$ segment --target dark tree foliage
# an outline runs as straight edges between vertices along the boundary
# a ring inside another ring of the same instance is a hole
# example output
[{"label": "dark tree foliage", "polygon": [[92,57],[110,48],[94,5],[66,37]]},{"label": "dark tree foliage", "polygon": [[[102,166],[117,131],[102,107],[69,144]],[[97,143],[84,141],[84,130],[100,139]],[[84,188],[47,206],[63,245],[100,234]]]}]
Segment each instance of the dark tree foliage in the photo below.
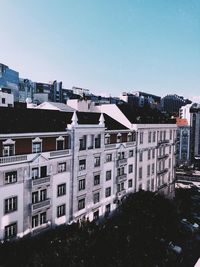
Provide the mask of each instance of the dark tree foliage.
[{"label": "dark tree foliage", "polygon": [[166,243],[172,240],[176,237],[178,231],[177,226],[177,216],[175,207],[172,203],[161,196],[150,192],[141,192],[129,195],[122,203],[110,219],[106,218],[102,223],[87,222],[75,223],[69,226],[62,226],[34,238],[27,238],[11,243],[5,243],[0,246],[0,267],[15,266],[40,267],[49,266],[84,267],[88,266],[117,267],[134,267],[176,266],[174,262],[170,262],[168,253],[166,247]]}]

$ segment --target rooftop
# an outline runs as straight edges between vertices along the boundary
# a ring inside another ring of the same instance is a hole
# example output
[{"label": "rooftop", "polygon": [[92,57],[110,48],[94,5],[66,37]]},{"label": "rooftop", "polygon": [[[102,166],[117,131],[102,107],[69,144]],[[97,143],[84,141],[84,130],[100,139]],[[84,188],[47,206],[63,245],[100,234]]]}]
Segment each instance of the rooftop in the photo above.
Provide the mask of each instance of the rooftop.
[{"label": "rooftop", "polygon": [[174,124],[176,123],[174,119],[171,119],[167,117],[157,109],[153,109],[149,107],[140,107],[124,103],[123,104],[119,104],[117,105],[118,107],[132,124],[167,124],[171,123]]}]

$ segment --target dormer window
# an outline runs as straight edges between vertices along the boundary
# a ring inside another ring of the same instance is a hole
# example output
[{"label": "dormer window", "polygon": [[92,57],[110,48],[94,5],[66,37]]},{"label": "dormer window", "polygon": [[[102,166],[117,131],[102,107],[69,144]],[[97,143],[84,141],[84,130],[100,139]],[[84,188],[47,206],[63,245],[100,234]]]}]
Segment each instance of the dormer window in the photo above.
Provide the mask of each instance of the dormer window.
[{"label": "dormer window", "polygon": [[117,136],[117,143],[123,142],[122,141],[122,137],[121,133],[118,133]]},{"label": "dormer window", "polygon": [[132,142],[133,140],[133,134],[130,132],[129,131],[127,138],[127,139],[128,142]]},{"label": "dormer window", "polygon": [[42,152],[42,140],[41,139],[37,137],[37,139],[36,137],[33,141],[32,139],[32,153],[38,153]]},{"label": "dormer window", "polygon": [[61,136],[59,136],[56,140],[56,146],[57,150],[64,150],[64,138]]},{"label": "dormer window", "polygon": [[105,144],[110,144],[110,134],[106,134],[105,137]]},{"label": "dormer window", "polygon": [[11,156],[15,155],[15,141],[11,140],[13,139],[8,139],[4,142],[3,143],[3,155],[4,157]]}]

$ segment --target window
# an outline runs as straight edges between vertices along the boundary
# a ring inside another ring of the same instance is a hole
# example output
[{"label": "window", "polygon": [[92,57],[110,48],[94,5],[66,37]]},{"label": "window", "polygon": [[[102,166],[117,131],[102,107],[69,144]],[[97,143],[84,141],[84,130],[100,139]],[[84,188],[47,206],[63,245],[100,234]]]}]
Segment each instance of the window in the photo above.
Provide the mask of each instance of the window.
[{"label": "window", "polygon": [[164,136],[164,140],[166,140],[166,131],[163,132]]},{"label": "window", "polygon": [[41,178],[46,177],[47,177],[47,166],[41,166],[40,171],[40,176]]},{"label": "window", "polygon": [[124,182],[117,184],[117,192],[120,192],[124,190]]},{"label": "window", "polygon": [[38,226],[46,223],[47,221],[47,217],[46,212],[45,212],[32,216],[32,228],[34,228],[38,227]]},{"label": "window", "polygon": [[57,218],[64,216],[66,212],[66,206],[67,205],[63,204],[59,206],[57,206]]},{"label": "window", "polygon": [[105,208],[105,215],[108,215],[110,213],[111,209],[111,204],[107,204]]},{"label": "window", "polygon": [[32,228],[34,228],[38,226],[39,226],[39,215],[38,214],[34,216],[32,216]]},{"label": "window", "polygon": [[94,178],[94,186],[101,184],[100,183],[100,175],[98,174],[99,175],[95,175]]},{"label": "window", "polygon": [[123,142],[122,141],[122,137],[121,133],[118,133],[117,136],[117,143]]},{"label": "window", "polygon": [[47,212],[44,212],[40,214],[40,225],[41,225],[47,222],[46,213]]},{"label": "window", "polygon": [[57,186],[57,197],[58,197],[62,196],[66,194],[66,183],[64,183]]},{"label": "window", "polygon": [[12,212],[17,211],[17,196],[13,197],[12,197],[4,200],[4,208],[5,214]]},{"label": "window", "polygon": [[93,215],[93,220],[98,220],[99,218],[99,210],[98,210],[94,212]]},{"label": "window", "polygon": [[111,176],[112,174],[111,170],[107,171],[106,172],[106,181],[111,180]]},{"label": "window", "polygon": [[134,151],[133,150],[129,150],[129,157],[133,157],[134,153]]},{"label": "window", "polygon": [[141,150],[139,153],[139,161],[142,162],[143,160],[143,152]]},{"label": "window", "polygon": [[169,168],[171,168],[171,158],[169,158]]},{"label": "window", "polygon": [[44,190],[40,190],[40,200],[41,202],[46,200],[47,198],[47,189],[42,189]]},{"label": "window", "polygon": [[58,166],[58,171],[59,173],[67,171],[66,170],[66,162],[61,162],[63,163],[59,163]]},{"label": "window", "polygon": [[110,144],[110,136],[111,135],[107,134],[105,136],[105,144]]},{"label": "window", "polygon": [[157,141],[156,140],[156,131],[154,131],[153,134],[153,142]]},{"label": "window", "polygon": [[140,167],[139,170],[139,179],[142,179],[142,167]]},{"label": "window", "polygon": [[106,162],[111,162],[112,160],[112,154],[106,154]]},{"label": "window", "polygon": [[57,150],[63,150],[64,148],[64,139],[61,135],[59,138],[57,138],[56,142],[57,146]]},{"label": "window", "polygon": [[79,150],[86,150],[87,137],[85,134],[83,137],[79,139]]},{"label": "window", "polygon": [[17,181],[17,171],[11,171],[13,172],[9,172],[5,173],[5,184],[7,184],[16,183]]},{"label": "window", "polygon": [[152,133],[150,132],[148,132],[148,143],[151,143],[151,139]]},{"label": "window", "polygon": [[78,185],[79,191],[86,189],[85,188],[85,179],[81,179],[80,181],[79,179]]},{"label": "window", "polygon": [[95,148],[100,148],[101,146],[101,136],[99,133],[97,137],[95,137]]},{"label": "window", "polygon": [[129,181],[128,179],[128,188],[131,188],[133,184],[133,182],[131,178]]},{"label": "window", "polygon": [[101,193],[97,192],[93,194],[93,203],[95,204],[99,202],[100,198],[100,194]]},{"label": "window", "polygon": [[39,169],[37,168],[32,168],[32,179],[38,179],[39,177]]},{"label": "window", "polygon": [[105,190],[105,197],[107,197],[111,196],[111,187],[107,187]]},{"label": "window", "polygon": [[86,168],[86,159],[81,159],[83,160],[79,160],[79,171],[87,169]]},{"label": "window", "polygon": [[3,156],[5,157],[9,156],[13,156],[15,154],[14,150],[15,148],[14,144],[9,144],[11,145],[7,144],[9,145],[3,145]]},{"label": "window", "polygon": [[3,98],[2,99],[2,104],[5,104],[6,101],[5,100],[7,99]]},{"label": "window", "polygon": [[96,167],[100,166],[100,157],[95,157],[94,162],[94,167]]},{"label": "window", "polygon": [[85,207],[85,198],[81,198],[83,199],[79,199],[78,202],[78,210],[84,209]]},{"label": "window", "polygon": [[169,146],[169,154],[171,154],[171,146]]},{"label": "window", "polygon": [[148,165],[147,168],[147,176],[150,176],[150,165]]},{"label": "window", "polygon": [[32,153],[40,153],[42,149],[41,146],[42,148],[41,142],[36,142],[32,143]]},{"label": "window", "polygon": [[152,174],[154,174],[155,170],[155,164],[153,162],[152,167]]},{"label": "window", "polygon": [[155,149],[152,149],[152,157],[154,160],[155,156]]},{"label": "window", "polygon": [[151,150],[149,148],[148,153],[148,160],[150,160],[151,156]]},{"label": "window", "polygon": [[134,141],[133,140],[133,134],[129,132],[127,137],[127,141],[130,142]]},{"label": "window", "polygon": [[143,144],[143,132],[140,132],[139,139],[139,143],[142,144]]},{"label": "window", "polygon": [[130,174],[131,173],[133,172],[133,165],[132,164],[128,166],[128,170]]},{"label": "window", "polygon": [[117,176],[120,176],[125,174],[124,169],[124,167],[121,167],[117,169]]},{"label": "window", "polygon": [[172,140],[172,130],[170,130],[170,140]]},{"label": "window", "polygon": [[125,152],[118,152],[117,159],[120,160],[125,158]]},{"label": "window", "polygon": [[147,180],[147,191],[150,191],[150,180]]},{"label": "window", "polygon": [[5,232],[4,236],[6,240],[7,239],[12,238],[17,236],[17,223],[13,223],[8,225],[5,227]]},{"label": "window", "polygon": [[154,191],[154,179],[152,179],[151,182],[151,190]]}]

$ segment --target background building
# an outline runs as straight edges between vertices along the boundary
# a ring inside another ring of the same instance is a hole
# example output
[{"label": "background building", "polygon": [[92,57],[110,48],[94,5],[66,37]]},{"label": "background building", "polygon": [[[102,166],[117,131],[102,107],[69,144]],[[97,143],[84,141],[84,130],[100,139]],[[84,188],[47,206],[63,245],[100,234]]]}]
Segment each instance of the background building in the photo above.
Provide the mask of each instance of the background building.
[{"label": "background building", "polygon": [[0,64],[0,88],[9,89],[14,96],[14,101],[19,101],[19,73],[16,71],[11,69],[7,66],[1,63]]},{"label": "background building", "polygon": [[183,96],[179,96],[175,94],[173,95],[168,95],[162,98],[161,102],[162,110],[170,114],[175,116],[179,116],[179,110],[181,107],[192,103],[189,99],[185,99]]}]

